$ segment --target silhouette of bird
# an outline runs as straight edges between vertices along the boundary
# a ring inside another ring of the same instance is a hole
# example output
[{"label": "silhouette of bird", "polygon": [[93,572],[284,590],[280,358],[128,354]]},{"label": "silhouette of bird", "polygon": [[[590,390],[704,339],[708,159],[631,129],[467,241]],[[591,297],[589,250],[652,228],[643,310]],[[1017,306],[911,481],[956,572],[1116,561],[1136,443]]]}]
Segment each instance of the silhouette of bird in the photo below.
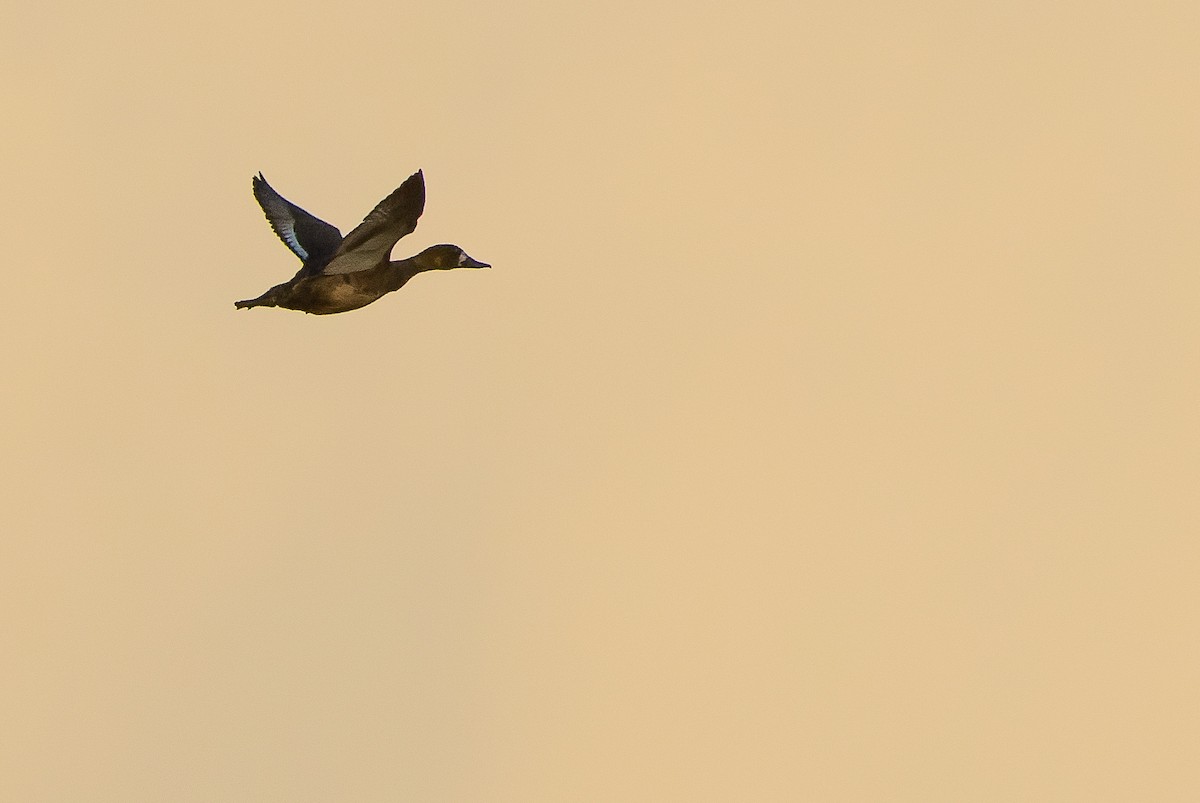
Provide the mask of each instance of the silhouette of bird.
[{"label": "silhouette of bird", "polygon": [[358,309],[401,287],[417,274],[425,271],[461,268],[487,268],[491,265],[473,259],[458,246],[447,244],[434,245],[407,259],[390,261],[390,252],[399,239],[414,231],[424,208],[425,192],[423,173],[418,170],[369,213],[344,239],[338,229],[291,203],[276,192],[260,173],[252,178],[253,193],[275,233],[302,261],[302,267],[290,281],[274,286],[257,298],[235,302],[235,307],[240,309],[262,306],[282,307],[314,314],[331,314]]}]

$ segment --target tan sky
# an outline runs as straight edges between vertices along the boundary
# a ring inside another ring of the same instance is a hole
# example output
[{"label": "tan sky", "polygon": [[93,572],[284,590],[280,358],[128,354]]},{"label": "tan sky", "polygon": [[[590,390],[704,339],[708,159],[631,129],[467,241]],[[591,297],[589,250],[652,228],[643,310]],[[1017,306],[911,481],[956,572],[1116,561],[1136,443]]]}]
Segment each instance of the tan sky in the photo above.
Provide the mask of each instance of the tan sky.
[{"label": "tan sky", "polygon": [[[0,799],[28,801],[736,801],[1192,800],[1200,796],[1200,593],[1197,589],[1200,300],[1200,14],[1195,3],[606,3],[214,3],[29,3],[5,12],[0,37],[4,105],[0,189],[5,241],[0,588]],[[291,276],[298,265],[269,229],[249,190],[259,169],[283,195],[346,230],[418,167],[428,179],[426,215],[395,254],[453,241],[495,269],[428,274],[364,310],[328,317],[231,305]]]}]

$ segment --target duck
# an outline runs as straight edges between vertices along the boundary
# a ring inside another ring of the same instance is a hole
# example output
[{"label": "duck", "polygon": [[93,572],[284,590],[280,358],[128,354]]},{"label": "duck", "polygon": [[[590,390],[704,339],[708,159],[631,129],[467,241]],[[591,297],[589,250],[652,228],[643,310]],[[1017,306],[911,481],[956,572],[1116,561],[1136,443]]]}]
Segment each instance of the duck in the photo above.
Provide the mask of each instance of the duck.
[{"label": "duck", "polygon": [[257,298],[235,302],[235,308],[278,307],[319,315],[334,314],[359,309],[404,286],[414,276],[425,271],[464,268],[490,268],[489,264],[473,259],[459,245],[436,244],[407,259],[392,261],[389,256],[398,240],[414,231],[425,206],[424,173],[419,169],[382,201],[344,239],[338,229],[285,199],[269,185],[261,172],[252,178],[252,192],[276,235],[302,262],[302,267],[290,281],[272,287]]}]

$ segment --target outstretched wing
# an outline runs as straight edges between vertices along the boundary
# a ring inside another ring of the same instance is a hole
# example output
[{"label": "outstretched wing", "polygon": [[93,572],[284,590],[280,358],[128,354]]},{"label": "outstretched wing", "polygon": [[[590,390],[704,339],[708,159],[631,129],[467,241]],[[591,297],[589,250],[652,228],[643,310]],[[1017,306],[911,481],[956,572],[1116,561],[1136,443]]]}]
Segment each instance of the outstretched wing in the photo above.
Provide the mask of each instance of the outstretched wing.
[{"label": "outstretched wing", "polygon": [[343,274],[373,268],[386,258],[397,241],[414,230],[423,211],[425,196],[423,173],[418,171],[404,181],[402,185],[376,206],[341,242],[336,254],[320,272],[324,274]]},{"label": "outstretched wing", "polygon": [[318,271],[336,252],[342,240],[339,230],[288,201],[276,192],[260,173],[252,179],[253,193],[264,212],[272,228],[284,243],[305,263],[300,274]]}]

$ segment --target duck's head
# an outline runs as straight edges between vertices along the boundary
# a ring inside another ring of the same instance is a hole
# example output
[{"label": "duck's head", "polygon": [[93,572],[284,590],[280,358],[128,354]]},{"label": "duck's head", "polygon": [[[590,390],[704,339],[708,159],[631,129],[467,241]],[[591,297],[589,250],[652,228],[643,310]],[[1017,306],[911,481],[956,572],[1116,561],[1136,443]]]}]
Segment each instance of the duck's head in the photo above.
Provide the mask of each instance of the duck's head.
[{"label": "duck's head", "polygon": [[476,260],[469,256],[459,246],[447,244],[442,244],[429,247],[414,257],[414,261],[424,270],[436,270],[460,268],[487,268],[491,265]]}]

